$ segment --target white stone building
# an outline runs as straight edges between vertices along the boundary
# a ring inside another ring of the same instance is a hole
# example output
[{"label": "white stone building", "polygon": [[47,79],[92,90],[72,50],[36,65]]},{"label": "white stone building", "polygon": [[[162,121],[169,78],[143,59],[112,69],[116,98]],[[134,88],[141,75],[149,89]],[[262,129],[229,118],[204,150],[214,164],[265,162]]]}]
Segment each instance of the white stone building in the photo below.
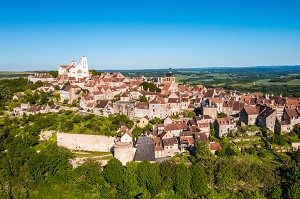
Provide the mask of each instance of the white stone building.
[{"label": "white stone building", "polygon": [[75,81],[80,81],[84,79],[89,78],[88,61],[86,56],[82,56],[80,60],[80,64],[76,64],[78,63],[74,60],[72,61],[70,65],[61,65],[58,70],[58,74],[62,76],[67,76],[70,78],[74,78],[77,80]]}]

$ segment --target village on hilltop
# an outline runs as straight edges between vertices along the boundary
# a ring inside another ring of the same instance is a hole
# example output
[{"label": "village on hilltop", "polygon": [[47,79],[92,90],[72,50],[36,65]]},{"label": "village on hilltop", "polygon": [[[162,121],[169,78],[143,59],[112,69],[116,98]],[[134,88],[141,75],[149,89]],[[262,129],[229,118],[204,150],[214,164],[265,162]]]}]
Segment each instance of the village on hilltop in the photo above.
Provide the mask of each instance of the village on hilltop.
[{"label": "village on hilltop", "polygon": [[[44,92],[56,91],[60,98],[51,106],[47,104],[35,106],[27,104],[22,104],[12,110],[15,116],[52,112],[58,112],[62,110],[72,110],[80,114],[93,114],[101,116],[108,116],[112,114],[120,114],[125,115],[135,122],[135,126],[130,129],[123,125],[119,130],[121,137],[95,144],[108,145],[107,150],[114,148],[114,156],[120,160],[124,165],[129,161],[134,160],[139,161],[146,160],[153,161],[170,157],[183,152],[192,150],[195,144],[199,142],[207,142],[212,153],[223,148],[220,143],[210,139],[212,128],[214,128],[216,137],[225,137],[237,132],[239,127],[256,126],[266,129],[270,132],[278,134],[288,133],[292,130],[293,126],[300,123],[300,109],[299,98],[295,98],[258,93],[225,92],[223,88],[207,88],[200,84],[193,86],[188,84],[180,85],[176,82],[176,76],[170,68],[164,77],[147,78],[143,77],[127,77],[119,72],[115,73],[103,72],[96,75],[89,71],[87,57],[83,56],[78,64],[74,59],[70,65],[60,65],[58,71],[58,76],[54,77],[48,73],[37,73],[28,77],[31,82],[44,82],[43,86],[38,89]],[[160,118],[162,122],[153,125],[150,130],[134,140],[132,133],[135,127],[143,128],[148,125],[150,121]],[[89,150],[91,143],[86,144],[83,139],[74,139],[72,145],[61,142],[61,145],[73,149],[82,149]],[[250,136],[258,133],[250,128],[244,132]],[[25,93],[19,93],[14,95],[14,99],[21,99]],[[293,143],[293,150],[300,150],[300,143]],[[74,105],[73,108],[67,105]]]}]

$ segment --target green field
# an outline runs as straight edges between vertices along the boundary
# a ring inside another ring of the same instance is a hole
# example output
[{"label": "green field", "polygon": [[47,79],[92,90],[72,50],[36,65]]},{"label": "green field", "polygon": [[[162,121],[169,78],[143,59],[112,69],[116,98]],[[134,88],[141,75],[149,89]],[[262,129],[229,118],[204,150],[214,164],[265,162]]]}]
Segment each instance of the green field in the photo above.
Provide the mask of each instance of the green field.
[{"label": "green field", "polygon": [[300,87],[300,79],[294,79],[287,82],[270,82],[269,83],[270,79],[260,79],[262,80],[255,81],[255,85],[299,85]]},{"label": "green field", "polygon": [[227,74],[222,74],[216,73],[214,74],[210,74],[208,75],[212,76],[217,79],[225,79],[229,78],[230,79],[229,75]]}]

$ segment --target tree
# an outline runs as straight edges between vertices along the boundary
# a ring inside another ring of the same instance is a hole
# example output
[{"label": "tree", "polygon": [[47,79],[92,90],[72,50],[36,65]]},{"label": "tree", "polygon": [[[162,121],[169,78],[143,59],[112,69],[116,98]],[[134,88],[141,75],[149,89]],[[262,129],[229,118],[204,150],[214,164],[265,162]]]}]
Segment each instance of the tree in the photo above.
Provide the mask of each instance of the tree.
[{"label": "tree", "polygon": [[138,178],[139,186],[140,186],[147,189],[153,196],[157,194],[159,191],[161,187],[161,180],[160,169],[159,164],[155,163],[151,163],[148,161],[142,161],[142,162],[138,164],[138,168],[137,172],[138,174]]},{"label": "tree", "polygon": [[291,185],[288,189],[288,198],[291,199],[299,199],[300,197],[300,180],[298,180],[293,183]]},{"label": "tree", "polygon": [[215,137],[216,135],[214,123],[210,123],[210,135]]},{"label": "tree", "polygon": [[196,113],[193,111],[186,111],[188,110],[184,111],[184,117],[192,118],[196,116]]},{"label": "tree", "polygon": [[55,79],[58,75],[58,71],[50,71],[49,74],[53,76]]},{"label": "tree", "polygon": [[67,170],[72,168],[72,165],[71,165],[69,160],[73,158],[74,157],[70,150],[66,148],[58,146],[56,144],[52,144],[40,152],[40,154],[44,154],[47,156],[46,163],[47,164],[46,166],[52,175],[54,175],[58,172],[62,171],[64,172]]},{"label": "tree", "polygon": [[91,74],[94,76],[102,75],[101,74],[101,72],[93,69],[88,71],[93,73]]},{"label": "tree", "polygon": [[169,190],[172,189],[173,185],[174,177],[175,179],[175,174],[176,164],[173,163],[169,161],[163,161],[160,165],[160,172],[162,177],[162,181],[163,181],[162,185],[165,190]]},{"label": "tree", "polygon": [[153,83],[143,82],[138,86],[142,86],[143,88],[143,90],[148,91],[149,90],[151,92],[156,92],[157,90],[157,86]]},{"label": "tree", "polygon": [[124,171],[124,186],[121,192],[122,192],[123,198],[132,198],[136,197],[139,193],[138,178],[138,165],[139,163],[132,161],[127,163],[125,168]]},{"label": "tree", "polygon": [[208,190],[208,185],[207,176],[203,168],[198,165],[194,165],[190,167],[190,171],[192,179],[191,186],[192,191],[196,194],[197,198],[198,197],[202,196],[206,194]]},{"label": "tree", "polygon": [[223,146],[222,150],[218,150],[216,153],[216,155],[220,156],[221,157],[229,156],[234,157],[232,156],[237,156],[239,152],[235,145],[231,143],[225,143]]},{"label": "tree", "polygon": [[157,124],[161,124],[165,121],[163,120],[165,119],[155,118],[149,121],[152,125]]},{"label": "tree", "polygon": [[176,192],[177,193],[182,196],[187,196],[189,192],[190,189],[191,177],[189,169],[184,164],[180,164],[176,166],[174,182],[174,188]]},{"label": "tree", "polygon": [[142,102],[148,102],[148,100],[145,96],[141,95],[139,98],[139,101]]},{"label": "tree", "polygon": [[107,164],[104,168],[103,171],[104,178],[105,178],[107,182],[111,183],[112,185],[116,187],[120,185],[122,183],[123,179],[124,172],[123,169],[124,169],[122,164],[118,159],[114,158],[110,159]]},{"label": "tree", "polygon": [[114,118],[114,123],[117,124],[121,125],[125,125],[130,129],[133,127],[134,123],[134,122],[129,119],[126,115],[122,114],[118,115]]},{"label": "tree", "polygon": [[200,142],[195,145],[195,155],[197,159],[205,159],[210,157],[211,155],[212,157],[212,153],[210,152],[208,143],[204,141]]},{"label": "tree", "polygon": [[282,194],[282,190],[280,186],[275,186],[275,188],[274,186],[268,195],[269,198],[274,199],[281,199]]},{"label": "tree", "polygon": [[219,118],[223,118],[227,117],[227,114],[222,112],[223,113],[218,113],[217,117]]},{"label": "tree", "polygon": [[142,128],[138,127],[137,127],[133,130],[132,134],[134,138],[136,138],[142,135],[143,135],[144,132]]}]

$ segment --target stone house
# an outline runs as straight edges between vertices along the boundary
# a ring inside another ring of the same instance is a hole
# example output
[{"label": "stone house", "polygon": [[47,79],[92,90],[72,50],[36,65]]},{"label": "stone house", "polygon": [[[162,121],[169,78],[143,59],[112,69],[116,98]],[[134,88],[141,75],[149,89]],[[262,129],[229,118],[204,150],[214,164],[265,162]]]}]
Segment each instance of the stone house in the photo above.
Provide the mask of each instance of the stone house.
[{"label": "stone house", "polygon": [[217,118],[218,108],[217,104],[214,102],[210,100],[205,100],[207,101],[202,101],[201,103],[201,107],[200,109],[202,113],[202,115],[208,115],[212,118],[214,119]]},{"label": "stone house", "polygon": [[139,96],[142,96],[141,92],[135,89],[136,90],[129,91],[130,96],[132,100],[137,100],[141,97]]},{"label": "stone house", "polygon": [[243,108],[245,105],[245,103],[240,101],[231,100],[227,100],[223,102],[223,113],[226,113],[224,114],[230,115],[239,114],[239,113]]},{"label": "stone house", "polygon": [[180,151],[189,151],[190,148],[194,146],[194,132],[190,131],[184,131],[180,133],[179,141],[179,145]]},{"label": "stone house", "polygon": [[168,98],[167,104],[171,107],[171,115],[178,115],[181,111],[181,106],[180,108],[181,100],[178,98]]},{"label": "stone house", "polygon": [[258,109],[257,107],[245,107],[240,111],[239,115],[239,119],[241,123],[241,125],[255,125],[258,114],[259,114]]},{"label": "stone house", "polygon": [[123,101],[130,101],[130,94],[127,92],[125,92],[120,95],[120,100]]},{"label": "stone house", "polygon": [[208,123],[198,123],[198,124],[197,128],[202,132],[204,132],[207,136],[208,138],[210,135],[210,124]]},{"label": "stone house", "polygon": [[95,101],[93,95],[87,95],[83,97],[80,99],[80,107],[84,108],[84,109],[88,108],[87,105],[92,103],[92,105]]},{"label": "stone house", "polygon": [[163,143],[162,138],[158,136],[159,137],[154,138],[155,148],[155,158],[160,158],[165,157]]},{"label": "stone house", "polygon": [[136,102],[135,104],[134,113],[134,117],[138,118],[142,118],[148,116],[149,114],[149,103],[147,102]]},{"label": "stone house", "polygon": [[132,144],[132,134],[131,133],[128,129],[121,135],[120,142],[131,142]]},{"label": "stone house", "polygon": [[78,91],[82,89],[78,86],[66,85],[68,86],[64,86],[60,91],[60,101],[63,102],[66,100],[68,100],[68,103],[72,103],[75,100],[77,100],[77,96],[74,94]]},{"label": "stone house", "polygon": [[113,106],[114,113],[120,114],[124,114],[125,115],[131,119],[135,118],[134,117],[134,104],[133,102],[125,101],[118,101],[114,103]]},{"label": "stone house", "polygon": [[275,121],[275,128],[274,132],[277,134],[280,134],[290,132],[293,128],[293,126],[289,123],[286,121],[285,120],[281,121],[277,118]]},{"label": "stone house", "polygon": [[214,123],[217,136],[220,137],[226,136],[231,133],[235,132],[237,130],[236,123],[235,123],[233,118],[229,117],[224,117],[226,118],[217,118]]},{"label": "stone house", "polygon": [[149,118],[165,118],[171,114],[171,112],[169,108],[168,108],[166,103],[164,99],[164,98],[157,96],[156,98],[149,103]]},{"label": "stone house", "polygon": [[283,120],[285,121],[293,126],[300,123],[300,110],[297,108],[285,108],[283,112],[282,119]]},{"label": "stone house", "polygon": [[108,89],[104,91],[103,94],[104,99],[108,100],[112,100],[113,99],[115,95],[113,91],[110,89]]},{"label": "stone house", "polygon": [[178,137],[182,131],[187,130],[188,127],[186,123],[182,122],[183,123],[174,123],[166,125],[165,126],[164,130],[171,133],[174,137],[176,136]]},{"label": "stone house", "polygon": [[222,98],[218,97],[214,97],[212,98],[208,98],[204,101],[207,101],[209,104],[209,100],[210,101],[214,102],[217,106],[217,112],[219,113],[223,112],[223,102]]},{"label": "stone house", "polygon": [[275,131],[275,122],[277,117],[277,113],[275,109],[272,109],[268,107],[267,107],[258,115],[257,120],[257,126],[264,127],[268,129],[273,132]]},{"label": "stone house", "polygon": [[14,115],[17,116],[23,116],[25,112],[26,115],[28,108],[29,110],[30,106],[31,105],[23,103],[21,104],[15,108],[13,110]]},{"label": "stone house", "polygon": [[178,141],[176,137],[171,137],[173,138],[168,138],[162,139],[163,143],[164,151],[165,156],[173,157],[176,153],[179,153]]},{"label": "stone house", "polygon": [[110,101],[106,100],[100,100],[99,103],[97,103],[93,110],[94,114],[98,115],[102,115],[107,116],[114,113],[112,102],[111,104]]},{"label": "stone house", "polygon": [[104,98],[104,96],[102,91],[95,91],[90,94],[94,97],[95,102],[96,101],[103,100]]},{"label": "stone house", "polygon": [[174,136],[170,131],[161,131],[163,132],[159,133],[159,137],[161,137],[163,139],[175,137]]}]

